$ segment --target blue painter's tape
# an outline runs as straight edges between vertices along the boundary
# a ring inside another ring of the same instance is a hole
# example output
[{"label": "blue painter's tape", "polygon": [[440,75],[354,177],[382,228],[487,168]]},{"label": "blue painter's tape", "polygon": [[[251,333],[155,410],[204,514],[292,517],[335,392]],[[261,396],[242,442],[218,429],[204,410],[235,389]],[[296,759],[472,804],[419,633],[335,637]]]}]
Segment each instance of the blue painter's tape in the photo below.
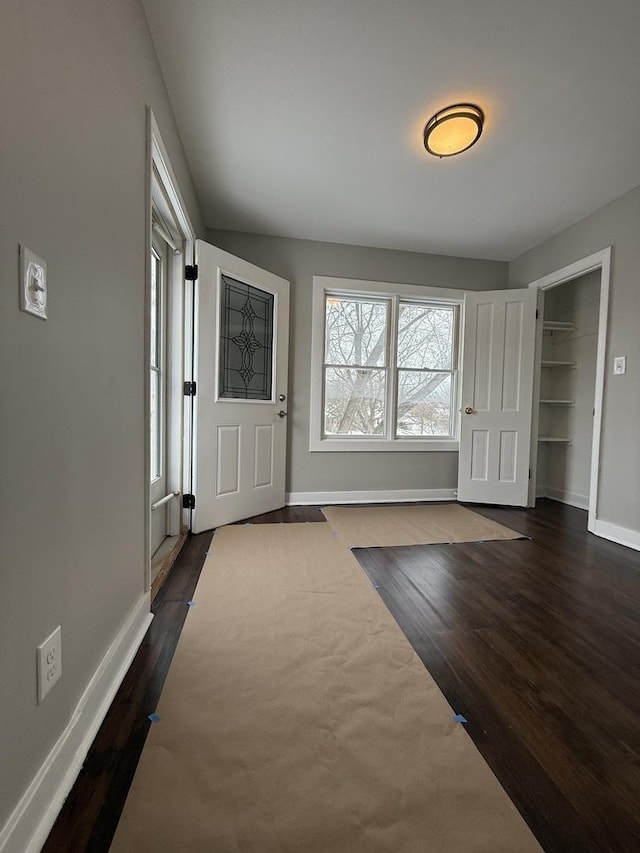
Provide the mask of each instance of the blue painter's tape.
[{"label": "blue painter's tape", "polygon": [[157,713],[153,713],[149,715],[148,714],[148,719],[153,723],[157,723],[160,719],[159,715]]},{"label": "blue painter's tape", "polygon": [[190,607],[192,607],[196,605],[196,601],[195,600],[191,600],[187,602],[187,606]]},{"label": "blue painter's tape", "polygon": [[453,718],[454,718],[455,722],[460,723],[466,723],[468,722],[466,718],[461,714],[454,714]]}]

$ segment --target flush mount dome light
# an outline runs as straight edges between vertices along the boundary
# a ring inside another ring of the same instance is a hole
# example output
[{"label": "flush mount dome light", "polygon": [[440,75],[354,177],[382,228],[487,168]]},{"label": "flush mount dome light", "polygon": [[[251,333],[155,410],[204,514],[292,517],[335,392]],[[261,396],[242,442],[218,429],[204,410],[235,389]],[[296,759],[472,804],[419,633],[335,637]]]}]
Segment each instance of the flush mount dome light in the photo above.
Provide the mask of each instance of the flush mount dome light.
[{"label": "flush mount dome light", "polygon": [[456,155],[468,149],[476,143],[482,133],[484,120],[484,113],[478,106],[471,104],[457,104],[441,109],[427,123],[424,130],[424,145],[428,152],[440,158]]}]

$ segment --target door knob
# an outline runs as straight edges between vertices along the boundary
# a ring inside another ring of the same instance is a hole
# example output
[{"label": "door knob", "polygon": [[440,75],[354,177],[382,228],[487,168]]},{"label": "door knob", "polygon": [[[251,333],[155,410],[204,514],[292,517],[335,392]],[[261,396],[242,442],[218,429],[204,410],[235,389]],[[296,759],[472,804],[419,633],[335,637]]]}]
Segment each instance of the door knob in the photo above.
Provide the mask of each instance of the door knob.
[{"label": "door knob", "polygon": [[283,410],[281,410],[277,413],[280,418],[283,418],[287,416],[287,412]]},{"label": "door knob", "polygon": [[474,409],[471,407],[466,407],[464,411],[465,411],[465,414],[469,415],[474,413]]},{"label": "door knob", "polygon": [[286,395],[284,394],[280,394],[279,397],[279,401],[283,402],[284,401],[286,400]]}]

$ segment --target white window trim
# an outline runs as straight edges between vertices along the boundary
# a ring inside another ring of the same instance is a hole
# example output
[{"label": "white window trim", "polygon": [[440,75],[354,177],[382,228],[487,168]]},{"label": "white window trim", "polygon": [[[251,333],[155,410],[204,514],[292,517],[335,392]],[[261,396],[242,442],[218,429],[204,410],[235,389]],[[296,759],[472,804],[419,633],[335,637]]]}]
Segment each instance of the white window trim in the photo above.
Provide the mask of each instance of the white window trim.
[{"label": "white window trim", "polygon": [[[310,432],[309,451],[339,452],[384,451],[402,452],[447,451],[457,452],[459,448],[459,418],[456,418],[456,434],[454,438],[390,438],[385,436],[373,437],[326,437],[322,436],[323,410],[323,375],[325,320],[325,301],[327,293],[352,293],[363,296],[414,299],[458,305],[461,318],[464,302],[464,290],[435,287],[320,276],[313,276],[312,318]],[[456,414],[460,407],[460,396],[461,382],[458,378],[456,398],[454,405]],[[458,361],[460,366],[460,345],[458,351]]]}]

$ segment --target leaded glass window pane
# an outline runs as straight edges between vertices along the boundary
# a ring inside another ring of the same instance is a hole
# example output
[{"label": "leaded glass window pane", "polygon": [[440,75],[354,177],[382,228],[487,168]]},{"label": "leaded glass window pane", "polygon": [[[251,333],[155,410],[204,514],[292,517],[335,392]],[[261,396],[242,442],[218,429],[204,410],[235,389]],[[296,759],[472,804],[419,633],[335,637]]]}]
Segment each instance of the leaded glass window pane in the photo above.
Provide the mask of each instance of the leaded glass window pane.
[{"label": "leaded glass window pane", "polygon": [[270,400],[272,395],[274,295],[222,274],[219,398],[257,400]]}]

